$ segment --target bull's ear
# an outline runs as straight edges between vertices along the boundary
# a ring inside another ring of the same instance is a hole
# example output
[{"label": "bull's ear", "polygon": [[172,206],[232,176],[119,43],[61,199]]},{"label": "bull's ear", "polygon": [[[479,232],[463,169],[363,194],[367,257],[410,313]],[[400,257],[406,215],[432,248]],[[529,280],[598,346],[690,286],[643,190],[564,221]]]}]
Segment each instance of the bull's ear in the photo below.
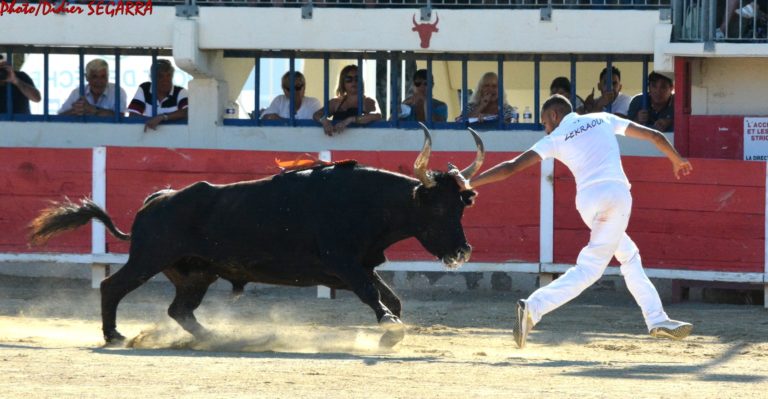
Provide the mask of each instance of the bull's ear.
[{"label": "bull's ear", "polygon": [[475,200],[477,196],[477,192],[473,190],[465,190],[460,193],[462,200],[466,207],[470,207],[474,205],[475,204]]}]

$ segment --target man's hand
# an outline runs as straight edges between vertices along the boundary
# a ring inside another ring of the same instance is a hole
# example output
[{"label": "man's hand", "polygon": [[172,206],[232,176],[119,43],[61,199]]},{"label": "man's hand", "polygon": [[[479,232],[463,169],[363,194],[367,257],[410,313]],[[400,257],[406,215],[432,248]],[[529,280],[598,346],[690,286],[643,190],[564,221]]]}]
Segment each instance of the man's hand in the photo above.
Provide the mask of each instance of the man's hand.
[{"label": "man's hand", "polygon": [[664,119],[659,119],[655,122],[653,127],[658,130],[662,132],[663,132],[667,131],[672,124],[672,119],[666,118],[662,118]]},{"label": "man's hand", "polygon": [[157,127],[164,119],[163,115],[157,115],[157,116],[147,119],[145,123],[144,132],[146,133],[148,129],[155,130],[157,130]]},{"label": "man's hand", "polygon": [[[649,118],[649,113],[646,109],[642,109],[637,112],[636,121],[637,122],[644,125],[648,122]],[[657,128],[657,130],[663,130],[658,128]]]},{"label": "man's hand", "polygon": [[678,159],[673,161],[673,173],[678,180],[680,179],[680,175],[687,176],[690,174],[693,169],[692,165],[687,159],[683,158]]}]

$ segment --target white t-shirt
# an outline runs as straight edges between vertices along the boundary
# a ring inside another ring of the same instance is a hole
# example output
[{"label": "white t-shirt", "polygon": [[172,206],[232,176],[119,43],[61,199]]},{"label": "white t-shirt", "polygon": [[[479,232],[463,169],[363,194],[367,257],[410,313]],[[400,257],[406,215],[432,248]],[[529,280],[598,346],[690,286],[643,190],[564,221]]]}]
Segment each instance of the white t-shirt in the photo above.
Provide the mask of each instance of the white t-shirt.
[{"label": "white t-shirt", "polygon": [[619,146],[615,135],[623,135],[630,122],[612,114],[602,112],[582,115],[571,113],[565,116],[558,127],[551,133],[537,142],[531,149],[540,155],[543,159],[554,158],[564,163],[571,171],[575,178],[578,190],[602,181],[618,181],[630,186],[622,167]]},{"label": "white t-shirt", "polygon": [[[280,118],[289,119],[290,111],[290,99],[284,95],[278,95],[272,102],[269,107],[262,112],[260,117],[269,114],[277,114]],[[313,114],[323,107],[319,100],[313,97],[305,96],[302,101],[301,107],[297,110],[295,119],[313,119]]]},{"label": "white t-shirt", "polygon": [[[611,113],[616,114],[627,115],[628,113],[630,102],[631,104],[632,97],[623,93],[619,93],[616,98],[610,106],[611,110],[610,111]],[[608,112],[608,106],[603,109],[604,112]]]},{"label": "white t-shirt", "polygon": [[[97,99],[94,98],[90,88],[90,85],[86,84],[84,90],[86,100],[87,98],[88,103],[104,109],[114,110],[116,90],[114,83],[108,83],[104,93]],[[58,112],[60,114],[69,110],[73,107],[73,103],[80,98],[79,88],[72,90],[72,91],[67,99],[61,107]],[[123,113],[127,110],[126,93],[121,87],[120,92],[120,112]]]}]

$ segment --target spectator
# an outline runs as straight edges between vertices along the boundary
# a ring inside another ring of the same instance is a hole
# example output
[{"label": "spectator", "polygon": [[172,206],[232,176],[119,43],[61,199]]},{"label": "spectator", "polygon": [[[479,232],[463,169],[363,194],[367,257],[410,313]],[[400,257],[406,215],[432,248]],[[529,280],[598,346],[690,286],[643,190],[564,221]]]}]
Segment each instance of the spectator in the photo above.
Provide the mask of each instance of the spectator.
[{"label": "spectator", "polygon": [[648,96],[645,100],[642,93],[634,96],[629,106],[628,115],[628,119],[663,132],[672,132],[674,128],[674,104],[673,83],[669,77],[656,72],[651,72],[648,77]]},{"label": "spectator", "polygon": [[[497,120],[499,115],[498,106],[498,92],[499,90],[497,73],[491,72],[487,72],[481,78],[478,83],[477,87],[465,109],[460,116],[455,119],[459,122],[463,120],[463,114],[467,117],[470,122],[476,121],[481,123],[486,121]],[[504,93],[502,114],[505,122],[509,124],[512,120],[514,108],[507,103],[506,96]]]},{"label": "spectator", "polygon": [[[715,40],[725,40],[729,35],[734,33],[734,28],[740,29],[744,28],[751,27],[752,22],[742,25],[738,24],[732,24],[733,18],[737,15],[745,19],[750,19],[760,15],[760,8],[766,8],[766,0],[749,1],[739,0],[726,0],[725,3],[724,13],[722,17],[721,25],[715,30]],[[741,39],[744,32],[736,32],[736,37]]]},{"label": "spectator", "polygon": [[[412,79],[412,94],[403,101],[403,111],[400,116],[400,120],[425,122],[427,120],[428,88],[427,75],[428,71],[425,69],[420,69],[415,72]],[[432,122],[445,122],[447,119],[447,104],[434,98],[432,100]],[[434,86],[434,78],[432,82]]]},{"label": "spectator", "polygon": [[[184,88],[173,85],[174,68],[168,60],[158,59],[152,68],[153,76],[156,70],[157,88],[157,95],[162,101],[152,101],[152,81],[145,82],[140,85],[128,108],[129,116],[136,117],[147,117],[145,121],[144,132],[148,129],[156,130],[158,125],[162,122],[187,119],[188,111],[188,94]],[[152,116],[154,108],[157,107],[156,116]]]},{"label": "spectator", "polygon": [[[110,116],[114,115],[115,102],[116,96],[116,88],[114,84],[108,82],[109,78],[109,71],[107,62],[102,59],[94,59],[87,64],[85,70],[85,77],[88,83],[85,87],[84,96],[80,95],[79,88],[74,89],[60,109],[58,113],[61,115],[79,115]],[[124,113],[127,105],[125,92],[121,87],[120,92],[120,114]]]},{"label": "spectator", "polygon": [[358,107],[358,90],[362,88],[361,81],[358,75],[358,67],[355,65],[347,65],[342,69],[340,73],[336,91],[336,97],[329,100],[328,106],[329,118],[324,117],[324,110],[321,109],[314,113],[314,119],[322,124],[325,134],[330,136],[341,132],[352,123],[361,124],[367,124],[381,119],[381,115],[377,110],[377,105],[375,100],[369,97],[363,96],[363,109],[361,113]]},{"label": "spectator", "polygon": [[580,114],[584,113],[584,104],[583,100],[580,96],[576,95],[572,98],[571,89],[571,83],[568,78],[562,76],[556,78],[551,82],[550,89],[550,95],[558,94],[563,96],[572,102],[574,111]]},{"label": "spectator", "polygon": [[600,80],[598,84],[598,88],[601,93],[601,97],[596,100],[594,98],[594,89],[584,102],[584,108],[586,113],[597,112],[607,112],[610,105],[610,112],[621,117],[626,117],[631,97],[621,92],[621,74],[618,68],[612,66],[611,73],[611,85],[609,89],[608,85],[607,74],[608,70],[605,67],[599,75]]},{"label": "spectator", "polygon": [[[293,72],[295,97],[294,101],[295,111],[294,115],[295,119],[312,119],[315,112],[322,109],[322,105],[319,100],[313,97],[305,97],[306,81],[304,75],[300,72]],[[269,107],[262,111],[261,115],[261,119],[266,120],[271,120],[290,119],[290,87],[291,73],[287,72],[282,76],[281,83],[284,94],[276,96]]]},{"label": "spectator", "polygon": [[[34,102],[40,102],[41,98],[40,92],[36,88],[31,78],[24,72],[18,70],[14,70],[13,66],[4,61],[2,55],[0,55],[0,114],[7,113],[8,92],[7,85],[11,84],[12,113],[17,114],[30,114],[30,100]],[[14,57],[21,57],[21,64],[23,64],[23,55],[18,54]]]}]

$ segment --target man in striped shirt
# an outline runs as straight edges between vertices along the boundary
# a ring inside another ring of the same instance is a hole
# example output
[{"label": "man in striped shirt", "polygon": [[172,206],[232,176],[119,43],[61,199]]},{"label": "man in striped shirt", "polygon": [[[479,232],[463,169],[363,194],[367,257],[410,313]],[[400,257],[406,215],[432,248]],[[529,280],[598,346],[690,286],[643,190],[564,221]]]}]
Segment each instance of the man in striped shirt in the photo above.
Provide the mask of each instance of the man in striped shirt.
[{"label": "man in striped shirt", "polygon": [[149,129],[156,130],[158,125],[164,122],[178,120],[186,120],[188,115],[188,93],[183,87],[173,85],[174,68],[168,60],[158,59],[152,68],[152,73],[156,71],[157,87],[156,91],[159,101],[152,101],[152,81],[141,83],[128,108],[129,116],[136,117],[145,117],[144,133]]}]

